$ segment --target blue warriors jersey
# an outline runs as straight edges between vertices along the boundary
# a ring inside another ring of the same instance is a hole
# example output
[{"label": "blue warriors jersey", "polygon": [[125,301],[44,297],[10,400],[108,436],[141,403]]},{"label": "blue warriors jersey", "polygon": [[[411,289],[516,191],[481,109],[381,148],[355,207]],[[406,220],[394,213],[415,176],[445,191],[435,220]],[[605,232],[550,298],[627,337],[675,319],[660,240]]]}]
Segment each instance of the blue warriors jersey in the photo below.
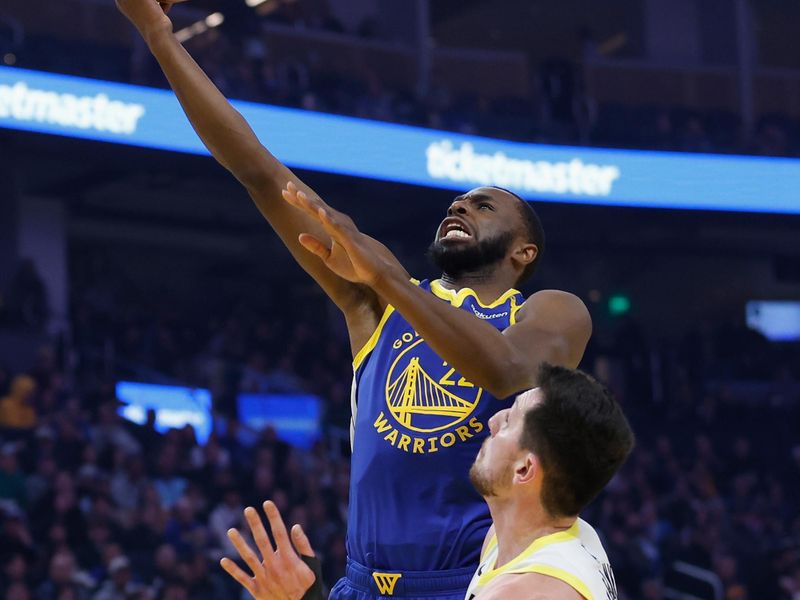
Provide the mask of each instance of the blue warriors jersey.
[{"label": "blue warriors jersey", "polygon": [[[498,399],[471,383],[434,352],[403,317],[389,305],[374,334],[354,360],[352,440],[353,446],[347,546],[349,557],[367,568],[412,571],[435,571],[477,566],[481,547],[491,520],[486,504],[470,483],[468,471],[488,433],[488,419],[497,412],[510,406],[514,399]],[[438,281],[418,283],[421,288],[502,330],[512,325],[523,298],[517,290],[510,290],[489,306],[481,305],[472,289],[448,290]]]}]

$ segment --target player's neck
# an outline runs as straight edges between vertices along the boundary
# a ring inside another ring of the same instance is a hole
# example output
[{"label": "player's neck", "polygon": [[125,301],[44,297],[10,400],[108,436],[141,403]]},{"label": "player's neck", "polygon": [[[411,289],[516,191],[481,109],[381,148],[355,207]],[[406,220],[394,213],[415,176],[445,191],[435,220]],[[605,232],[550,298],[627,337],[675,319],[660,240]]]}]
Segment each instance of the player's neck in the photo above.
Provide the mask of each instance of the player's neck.
[{"label": "player's neck", "polygon": [[439,279],[445,288],[457,291],[464,288],[469,288],[473,290],[482,304],[489,305],[515,286],[516,278],[514,274],[508,275],[500,272],[496,269],[491,271],[480,271],[472,273],[463,273],[456,277],[445,273]]},{"label": "player's neck", "polygon": [[497,499],[487,500],[492,516],[498,543],[498,554],[494,568],[500,568],[518,556],[536,540],[545,536],[569,529],[575,522],[575,517],[554,518],[547,514],[539,503],[532,506],[531,498]]}]

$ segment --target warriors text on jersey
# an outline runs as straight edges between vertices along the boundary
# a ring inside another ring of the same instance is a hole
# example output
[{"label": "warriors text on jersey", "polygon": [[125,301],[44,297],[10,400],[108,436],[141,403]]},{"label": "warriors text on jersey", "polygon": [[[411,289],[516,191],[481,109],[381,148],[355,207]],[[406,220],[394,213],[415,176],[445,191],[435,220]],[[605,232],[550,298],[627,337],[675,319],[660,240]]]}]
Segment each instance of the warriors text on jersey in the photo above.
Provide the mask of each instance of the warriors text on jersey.
[{"label": "warriors text on jersey", "polygon": [[[468,381],[429,347],[410,324],[390,306],[386,311],[375,333],[354,361],[352,441],[353,449],[347,546],[349,558],[369,568],[423,571],[455,569],[477,565],[483,540],[491,521],[487,506],[469,482],[468,472],[488,431],[488,419],[498,411],[509,407],[513,399],[498,399]],[[423,282],[418,286],[502,330],[512,325],[523,299],[520,293],[512,289],[490,305],[481,305],[472,289],[448,290],[437,281]]]},{"label": "warriors text on jersey", "polygon": [[470,584],[466,598],[480,600],[481,591],[488,589],[497,577],[505,575],[537,573],[553,577],[566,583],[588,600],[617,600],[618,596],[613,573],[606,554],[594,529],[585,521],[578,519],[570,529],[536,539],[525,551],[503,566],[495,568],[498,550],[496,536],[492,537],[481,558],[480,565]]}]

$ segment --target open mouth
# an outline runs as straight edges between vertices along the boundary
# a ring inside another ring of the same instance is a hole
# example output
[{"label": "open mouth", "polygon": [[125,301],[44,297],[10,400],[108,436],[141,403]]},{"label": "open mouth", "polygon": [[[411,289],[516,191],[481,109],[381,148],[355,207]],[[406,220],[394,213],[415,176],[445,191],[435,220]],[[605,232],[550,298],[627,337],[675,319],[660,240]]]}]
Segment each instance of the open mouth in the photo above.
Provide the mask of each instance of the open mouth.
[{"label": "open mouth", "polygon": [[472,238],[472,236],[465,224],[456,219],[446,219],[442,226],[439,241],[448,240],[468,240]]}]

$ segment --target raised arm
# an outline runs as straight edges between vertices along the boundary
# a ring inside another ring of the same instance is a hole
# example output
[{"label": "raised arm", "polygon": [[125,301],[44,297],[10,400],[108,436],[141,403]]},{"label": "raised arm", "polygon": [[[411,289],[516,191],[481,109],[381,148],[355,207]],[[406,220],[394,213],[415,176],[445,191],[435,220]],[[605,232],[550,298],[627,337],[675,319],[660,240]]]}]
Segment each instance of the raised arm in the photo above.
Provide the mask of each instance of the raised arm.
[{"label": "raised arm", "polygon": [[290,182],[310,197],[317,198],[316,194],[264,147],[245,120],[230,104],[173,35],[173,24],[162,8],[167,9],[171,3],[152,0],[117,0],[118,8],[136,27],[161,67],[193,127],[216,160],[234,175],[245,187],[261,212],[278,234],[296,260],[320,285],[326,293],[346,315],[353,345],[357,351],[377,324],[381,310],[374,292],[365,286],[348,282],[329,270],[315,257],[303,250],[298,241],[300,232],[311,233],[329,242],[329,237],[318,223],[284,201],[281,196],[283,188]]}]

